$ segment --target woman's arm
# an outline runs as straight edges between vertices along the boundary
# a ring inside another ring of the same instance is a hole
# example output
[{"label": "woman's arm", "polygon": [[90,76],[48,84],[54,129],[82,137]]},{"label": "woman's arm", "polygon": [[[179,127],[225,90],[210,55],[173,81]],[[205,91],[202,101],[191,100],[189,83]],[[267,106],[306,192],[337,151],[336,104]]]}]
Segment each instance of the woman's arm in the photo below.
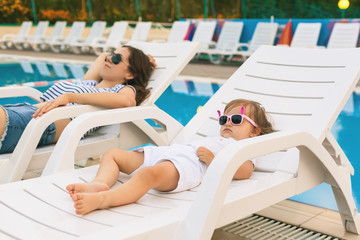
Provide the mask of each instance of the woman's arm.
[{"label": "woman's arm", "polygon": [[136,106],[135,94],[134,90],[130,87],[124,87],[117,93],[110,93],[106,92],[102,93],[66,93],[51,101],[47,102],[36,110],[32,117],[37,118],[35,117],[41,116],[45,113],[59,106],[64,106],[71,102],[72,103],[86,104],[90,105],[99,106],[111,109],[112,108],[120,108],[127,107]]},{"label": "woman's arm", "polygon": [[104,65],[105,59],[108,54],[109,53],[104,52],[96,58],[96,59],[90,67],[83,78],[83,80],[94,80],[100,82],[101,80],[100,71]]}]

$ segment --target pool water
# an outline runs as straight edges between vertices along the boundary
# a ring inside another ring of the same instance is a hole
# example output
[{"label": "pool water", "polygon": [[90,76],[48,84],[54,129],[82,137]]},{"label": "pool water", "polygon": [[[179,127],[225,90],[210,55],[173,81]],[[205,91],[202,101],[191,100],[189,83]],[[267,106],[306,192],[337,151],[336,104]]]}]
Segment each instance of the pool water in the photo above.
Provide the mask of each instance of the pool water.
[{"label": "pool water", "polygon": [[[70,64],[43,62],[23,62],[19,64],[12,60],[7,62],[0,64],[0,86],[23,85],[32,86],[43,92],[55,81],[61,79],[78,78],[82,78],[88,66],[80,64]],[[156,101],[156,105],[165,111],[177,120],[184,125],[196,114],[198,107],[204,105],[213,94],[220,88],[219,84],[213,83],[195,82],[188,80],[175,80],[165,91],[160,98]],[[360,187],[356,185],[360,180],[360,174],[357,173],[360,171],[360,163],[356,160],[360,159],[360,151],[357,151],[360,133],[360,94],[353,93],[351,97],[336,121],[331,131],[337,140],[352,164],[355,170],[355,175],[352,176],[353,192],[357,206],[360,210]],[[337,210],[337,206],[332,193],[331,187],[326,184],[322,184],[302,194],[292,197],[292,200],[331,209]],[[34,103],[33,100],[26,98],[12,98],[0,99],[0,104],[24,102]]]}]

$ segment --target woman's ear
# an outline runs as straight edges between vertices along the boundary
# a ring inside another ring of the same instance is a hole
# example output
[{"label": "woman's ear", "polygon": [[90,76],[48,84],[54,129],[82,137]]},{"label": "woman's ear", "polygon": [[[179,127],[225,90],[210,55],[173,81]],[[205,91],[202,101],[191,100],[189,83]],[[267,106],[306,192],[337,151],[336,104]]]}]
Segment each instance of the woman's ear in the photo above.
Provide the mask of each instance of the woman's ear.
[{"label": "woman's ear", "polygon": [[132,73],[128,72],[125,76],[125,79],[126,81],[134,79],[134,75]]},{"label": "woman's ear", "polygon": [[262,130],[258,127],[256,127],[256,129],[255,127],[250,135],[250,137],[254,137],[260,135],[261,131]]}]

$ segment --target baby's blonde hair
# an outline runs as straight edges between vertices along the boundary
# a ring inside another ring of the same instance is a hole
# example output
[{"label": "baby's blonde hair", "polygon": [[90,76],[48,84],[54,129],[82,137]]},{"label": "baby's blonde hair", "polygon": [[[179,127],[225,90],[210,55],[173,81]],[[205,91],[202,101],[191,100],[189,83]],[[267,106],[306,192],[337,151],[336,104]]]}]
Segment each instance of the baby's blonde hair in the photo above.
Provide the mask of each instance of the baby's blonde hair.
[{"label": "baby's blonde hair", "polygon": [[262,135],[274,132],[271,122],[268,120],[266,112],[263,106],[259,103],[255,101],[243,99],[235,99],[228,103],[225,108],[224,113],[238,106],[242,106],[249,110],[250,112],[245,115],[247,115],[253,120],[254,120],[260,130],[261,130],[260,135]]}]

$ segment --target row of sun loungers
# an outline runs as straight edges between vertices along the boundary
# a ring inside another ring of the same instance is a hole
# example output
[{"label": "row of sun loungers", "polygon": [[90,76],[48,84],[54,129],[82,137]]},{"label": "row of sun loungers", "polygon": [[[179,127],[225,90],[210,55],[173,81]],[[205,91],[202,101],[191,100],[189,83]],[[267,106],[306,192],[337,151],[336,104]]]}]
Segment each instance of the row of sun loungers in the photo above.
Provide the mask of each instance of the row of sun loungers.
[{"label": "row of sun loungers", "polygon": [[[107,38],[103,37],[106,27],[106,21],[95,21],[86,39],[81,36],[85,26],[85,22],[80,21],[74,22],[66,38],[62,35],[66,26],[66,22],[60,21],[56,23],[50,36],[44,36],[48,25],[47,21],[40,21],[32,37],[28,35],[33,22],[28,21],[23,23],[17,35],[5,34],[0,42],[1,48],[8,48],[15,47],[18,49],[32,48],[37,51],[50,49],[55,52],[71,51],[77,54],[82,53],[94,53],[98,55],[104,51],[108,51],[120,46],[130,40],[135,41],[148,41],[150,30],[152,26],[152,22],[138,22],[132,33],[131,39],[126,39],[125,35],[129,27],[129,23],[125,21],[120,21],[114,23]],[[189,21],[175,21],[168,35],[167,42],[177,42],[189,39],[189,34],[193,28],[195,30],[191,40],[192,41],[201,43],[201,49],[196,53],[195,59],[205,56],[213,63],[220,63],[224,61],[245,60],[261,45],[274,45],[279,28],[278,23],[272,22],[259,22],[256,27],[252,37],[249,43],[241,43],[240,38],[244,27],[244,23],[240,21],[225,21],[221,29],[217,42],[212,41],[217,27],[217,21],[198,21],[195,26]],[[351,48],[356,47],[359,35],[360,23],[336,23],[331,33],[327,46],[329,48]],[[299,23],[289,47],[320,47],[317,45],[321,29],[321,22],[317,23]]]}]

